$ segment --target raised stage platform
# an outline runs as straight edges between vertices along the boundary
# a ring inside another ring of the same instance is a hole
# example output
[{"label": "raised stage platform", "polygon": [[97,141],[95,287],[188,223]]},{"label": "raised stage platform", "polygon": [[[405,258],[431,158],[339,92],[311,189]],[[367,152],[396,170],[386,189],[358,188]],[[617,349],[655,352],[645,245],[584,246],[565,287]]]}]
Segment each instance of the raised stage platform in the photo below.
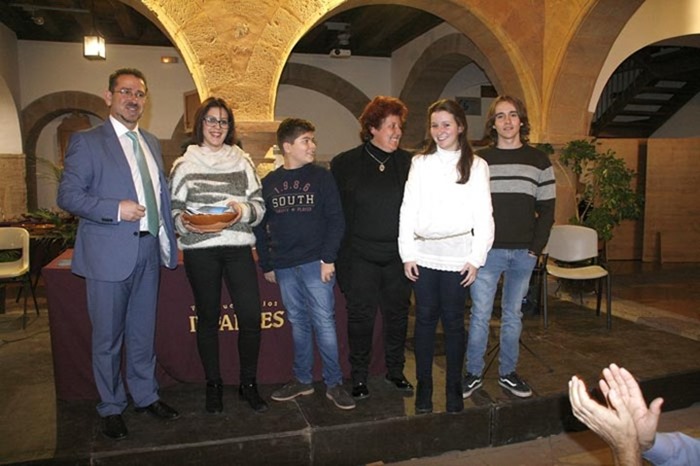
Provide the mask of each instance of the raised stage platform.
[{"label": "raised stage platform", "polygon": [[[182,418],[171,423],[163,423],[129,409],[124,413],[130,437],[117,442],[102,437],[93,401],[56,401],[55,448],[52,454],[34,456],[36,463],[97,464],[355,465],[396,461],[439,454],[448,451],[502,445],[582,428],[570,413],[567,395],[567,382],[572,374],[579,374],[593,387],[601,369],[613,361],[626,367],[641,379],[644,392],[648,398],[663,396],[666,400],[664,411],[685,407],[700,400],[700,342],[615,318],[611,332],[606,331],[604,317],[597,318],[593,312],[569,302],[552,300],[550,328],[545,331],[539,317],[525,318],[518,372],[531,384],[535,393],[531,399],[520,400],[503,391],[497,384],[497,360],[489,366],[483,388],[465,402],[465,412],[458,414],[444,414],[443,376],[444,358],[437,356],[435,366],[435,414],[415,415],[413,397],[404,398],[378,376],[370,381],[371,398],[359,402],[355,411],[340,411],[325,398],[325,388],[319,383],[314,395],[283,403],[270,401],[270,410],[260,416],[238,400],[236,385],[227,386],[224,395],[225,412],[220,416],[203,413],[203,385],[181,384],[162,389],[162,398],[181,412]],[[406,375],[414,381],[413,354],[409,347]],[[260,393],[267,399],[279,385],[263,385]],[[491,345],[497,341],[498,325],[493,321]]]}]

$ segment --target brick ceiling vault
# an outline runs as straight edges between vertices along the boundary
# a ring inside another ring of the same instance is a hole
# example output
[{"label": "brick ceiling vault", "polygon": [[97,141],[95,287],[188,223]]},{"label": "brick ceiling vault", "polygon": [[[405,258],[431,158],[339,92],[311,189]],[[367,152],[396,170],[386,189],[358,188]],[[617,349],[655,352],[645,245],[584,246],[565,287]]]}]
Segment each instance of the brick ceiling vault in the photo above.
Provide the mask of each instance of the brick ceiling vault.
[{"label": "brick ceiling vault", "polygon": [[162,26],[180,52],[191,73],[200,96],[217,95],[227,100],[240,120],[253,121],[273,121],[277,86],[283,68],[294,45],[320,18],[343,2],[339,0],[238,0],[234,2],[215,1],[149,0],[127,0],[126,3],[142,3]]}]

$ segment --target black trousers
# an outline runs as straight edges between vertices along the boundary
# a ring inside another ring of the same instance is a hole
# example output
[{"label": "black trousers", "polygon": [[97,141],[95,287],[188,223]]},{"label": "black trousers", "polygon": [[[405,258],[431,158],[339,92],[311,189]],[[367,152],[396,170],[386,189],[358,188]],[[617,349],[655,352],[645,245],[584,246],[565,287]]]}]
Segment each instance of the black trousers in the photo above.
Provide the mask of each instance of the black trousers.
[{"label": "black trousers", "polygon": [[346,276],[342,277],[344,294],[347,302],[348,324],[348,335],[353,383],[366,382],[368,373],[377,308],[381,310],[383,320],[385,359],[388,375],[396,377],[402,376],[405,360],[404,354],[411,289],[411,282],[404,276],[403,265],[399,257],[387,262],[375,262],[353,255],[344,266]]},{"label": "black trousers", "polygon": [[198,320],[197,325],[197,345],[207,381],[221,384],[218,335],[220,315],[222,307],[221,298],[222,277],[225,282],[231,298],[238,326],[238,347],[241,384],[254,383],[256,379],[261,333],[261,303],[256,271],[251,249],[247,246],[238,247],[228,246],[208,248],[184,250],[184,261],[186,273],[193,292]]}]

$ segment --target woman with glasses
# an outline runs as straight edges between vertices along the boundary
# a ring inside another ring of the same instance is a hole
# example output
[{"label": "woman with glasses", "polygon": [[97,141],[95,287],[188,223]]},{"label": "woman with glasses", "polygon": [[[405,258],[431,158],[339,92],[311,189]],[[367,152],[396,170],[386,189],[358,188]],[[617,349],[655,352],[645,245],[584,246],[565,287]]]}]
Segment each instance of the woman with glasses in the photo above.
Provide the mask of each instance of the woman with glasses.
[{"label": "woman with glasses", "polygon": [[[240,380],[239,395],[257,412],[267,411],[267,404],[258,394],[256,380],[259,349],[260,345],[261,303],[252,248],[256,239],[251,229],[262,220],[264,213],[264,202],[261,195],[261,185],[250,156],[234,143],[235,126],[232,112],[223,99],[211,97],[202,103],[195,115],[194,144],[188,146],[184,155],[174,162],[171,174],[172,213],[179,236],[179,246],[183,251],[185,270],[193,292],[197,317],[197,346],[206,377],[206,412],[219,413],[223,411],[223,388],[220,370],[218,333],[221,304],[221,286],[223,277],[230,295],[238,327],[238,348],[240,367]],[[186,211],[195,212],[211,206],[233,211],[237,214],[233,220],[214,229],[195,225],[187,221]]]}]

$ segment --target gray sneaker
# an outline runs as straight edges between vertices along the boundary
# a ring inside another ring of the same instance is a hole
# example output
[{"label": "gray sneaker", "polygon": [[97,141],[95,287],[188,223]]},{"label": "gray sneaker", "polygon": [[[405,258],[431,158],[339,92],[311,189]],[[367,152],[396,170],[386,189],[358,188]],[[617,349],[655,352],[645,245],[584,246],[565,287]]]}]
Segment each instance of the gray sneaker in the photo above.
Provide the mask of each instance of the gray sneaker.
[{"label": "gray sneaker", "polygon": [[338,384],[338,385],[328,388],[326,392],[326,397],[332,401],[335,405],[337,407],[341,409],[346,410],[354,409],[356,406],[355,402],[351,396],[343,389],[342,385]]},{"label": "gray sneaker", "polygon": [[288,401],[302,395],[310,395],[314,393],[314,387],[310,384],[304,384],[294,380],[285,385],[281,388],[273,392],[270,399],[277,401]]}]

